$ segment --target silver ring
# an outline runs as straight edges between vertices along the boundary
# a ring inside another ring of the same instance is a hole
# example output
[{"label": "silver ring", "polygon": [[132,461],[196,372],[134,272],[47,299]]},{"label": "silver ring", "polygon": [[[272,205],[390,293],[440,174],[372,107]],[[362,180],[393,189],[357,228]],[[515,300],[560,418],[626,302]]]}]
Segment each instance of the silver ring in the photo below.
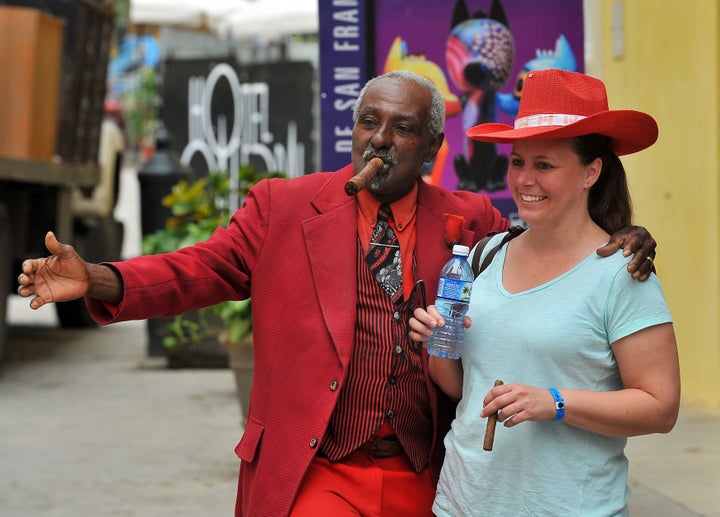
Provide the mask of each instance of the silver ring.
[{"label": "silver ring", "polygon": [[654,262],[652,257],[648,256],[645,258],[651,262],[651,264],[655,265],[654,264]]}]

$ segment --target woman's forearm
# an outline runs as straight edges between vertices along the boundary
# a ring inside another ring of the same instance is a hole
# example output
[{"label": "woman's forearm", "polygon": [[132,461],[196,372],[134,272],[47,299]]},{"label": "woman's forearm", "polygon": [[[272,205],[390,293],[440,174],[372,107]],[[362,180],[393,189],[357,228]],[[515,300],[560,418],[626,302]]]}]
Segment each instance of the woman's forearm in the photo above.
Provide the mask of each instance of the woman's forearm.
[{"label": "woman's forearm", "polygon": [[431,355],[429,358],[428,370],[432,380],[451,398],[456,401],[460,399],[462,395],[463,371],[461,360],[441,358]]}]

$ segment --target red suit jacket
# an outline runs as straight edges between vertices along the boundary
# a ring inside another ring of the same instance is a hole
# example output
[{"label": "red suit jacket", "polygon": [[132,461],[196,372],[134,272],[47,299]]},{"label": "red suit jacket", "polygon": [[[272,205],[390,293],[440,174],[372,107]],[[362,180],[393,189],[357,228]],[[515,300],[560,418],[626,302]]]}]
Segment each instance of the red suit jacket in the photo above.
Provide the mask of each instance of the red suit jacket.
[{"label": "red suit jacket", "polygon": [[[318,449],[345,378],[353,346],[356,299],[357,218],[356,199],[344,194],[344,184],[354,173],[350,165],[337,172],[309,174],[293,180],[275,179],[260,182],[252,190],[243,207],[237,211],[227,229],[219,228],[207,242],[164,256],[143,256],[112,265],[122,274],[125,294],[118,313],[113,319],[97,300],[87,300],[93,314],[100,323],[173,315],[226,300],[252,297],[254,351],[254,377],[246,429],[235,451],[241,461],[236,510],[237,516],[287,516],[304,473]],[[507,224],[486,196],[465,192],[451,192],[419,181],[417,216],[417,277],[425,280],[432,303],[440,269],[452,254],[445,240],[445,213],[459,214],[466,218],[460,243],[470,246],[491,231],[506,230]],[[449,427],[454,409],[427,377],[427,384],[435,426],[431,466],[436,477],[443,458],[442,440]]]}]

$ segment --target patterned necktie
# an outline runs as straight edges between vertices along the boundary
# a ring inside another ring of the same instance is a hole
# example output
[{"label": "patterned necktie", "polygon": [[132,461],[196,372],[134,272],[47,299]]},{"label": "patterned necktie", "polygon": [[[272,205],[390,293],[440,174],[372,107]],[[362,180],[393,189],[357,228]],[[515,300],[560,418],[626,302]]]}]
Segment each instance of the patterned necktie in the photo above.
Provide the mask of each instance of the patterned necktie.
[{"label": "patterned necktie", "polygon": [[367,263],[373,275],[381,286],[391,297],[394,303],[398,305],[402,303],[402,277],[401,256],[399,244],[397,237],[389,224],[392,214],[388,205],[384,204],[379,207],[377,218],[377,223],[372,233],[366,258]]}]

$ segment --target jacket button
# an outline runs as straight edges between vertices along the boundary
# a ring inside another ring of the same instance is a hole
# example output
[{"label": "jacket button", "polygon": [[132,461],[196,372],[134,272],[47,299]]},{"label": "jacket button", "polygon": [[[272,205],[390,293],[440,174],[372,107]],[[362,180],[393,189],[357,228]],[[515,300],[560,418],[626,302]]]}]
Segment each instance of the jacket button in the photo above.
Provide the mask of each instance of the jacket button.
[{"label": "jacket button", "polygon": [[339,384],[337,380],[332,380],[330,383],[329,387],[331,391],[336,391],[338,387],[338,383]]},{"label": "jacket button", "polygon": [[318,443],[318,442],[317,438],[313,438],[309,440],[309,445],[311,449],[315,449],[317,447]]}]

